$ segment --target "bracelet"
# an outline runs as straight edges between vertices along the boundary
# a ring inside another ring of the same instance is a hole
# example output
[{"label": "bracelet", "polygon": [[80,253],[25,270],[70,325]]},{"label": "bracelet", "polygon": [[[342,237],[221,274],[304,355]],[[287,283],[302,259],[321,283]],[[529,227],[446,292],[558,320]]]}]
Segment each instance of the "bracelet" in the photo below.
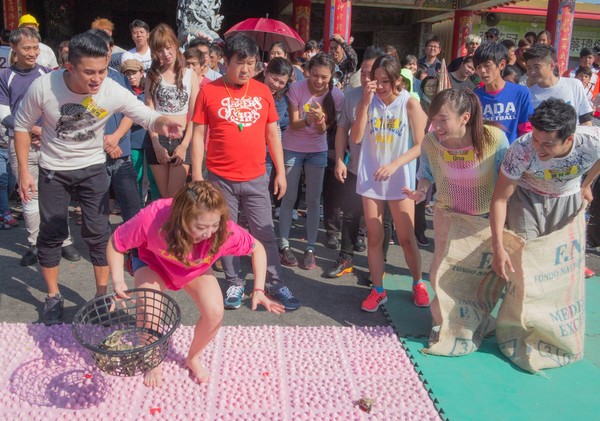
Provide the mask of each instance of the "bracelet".
[{"label": "bracelet", "polygon": [[251,297],[253,297],[256,292],[262,292],[264,296],[265,295],[266,295],[265,291],[262,289],[254,289],[252,293],[251,292]]},{"label": "bracelet", "polygon": [[307,127],[311,126],[310,125],[310,122],[309,124],[307,120],[305,116],[304,122]]},{"label": "bracelet", "polygon": [[315,123],[317,124],[321,124],[325,123],[326,119],[324,115],[320,120]]}]

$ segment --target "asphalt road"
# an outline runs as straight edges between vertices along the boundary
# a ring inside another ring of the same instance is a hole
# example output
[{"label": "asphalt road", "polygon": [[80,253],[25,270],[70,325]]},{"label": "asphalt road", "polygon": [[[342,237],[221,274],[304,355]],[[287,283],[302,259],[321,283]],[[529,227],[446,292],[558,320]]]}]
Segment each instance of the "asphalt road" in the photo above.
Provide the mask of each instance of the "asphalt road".
[{"label": "asphalt road", "polygon": [[[301,301],[303,305],[299,310],[278,316],[262,311],[250,311],[250,299],[246,297],[240,309],[225,311],[224,325],[339,326],[365,326],[388,325],[382,312],[367,313],[360,310],[360,304],[368,293],[366,278],[368,271],[366,252],[355,254],[355,273],[332,280],[322,277],[322,272],[331,266],[337,257],[338,251],[324,247],[325,234],[322,229],[319,234],[316,255],[317,268],[309,271],[296,268],[284,268],[285,280],[292,291]],[[23,267],[19,265],[20,257],[28,248],[24,223],[21,219],[19,227],[5,231],[0,231],[0,267],[3,273],[0,277],[0,322],[25,323],[40,321],[46,290],[38,265]],[[95,291],[92,268],[87,256],[86,247],[80,236],[80,229],[71,217],[71,229],[76,246],[84,257],[78,262],[61,261],[60,278],[61,292],[65,298],[65,310],[64,321],[69,324],[80,305],[93,298]],[[184,325],[194,325],[198,316],[197,309],[184,291],[171,293],[182,309],[182,321]],[[402,252],[398,245],[390,245],[386,273],[408,274]],[[304,221],[302,217],[294,225],[290,236],[292,248],[299,258],[303,250]],[[424,274],[426,278],[432,256],[433,246],[421,249]],[[588,266],[600,274],[600,260],[594,252],[588,260]],[[252,286],[249,259],[244,258],[244,269],[249,272],[247,291],[251,291]],[[111,221],[115,226],[122,220],[117,216],[111,216]],[[431,221],[428,216],[429,229],[427,235],[432,243]],[[127,283],[133,287],[133,279],[128,276]],[[217,273],[217,277],[222,280],[222,274]]]}]

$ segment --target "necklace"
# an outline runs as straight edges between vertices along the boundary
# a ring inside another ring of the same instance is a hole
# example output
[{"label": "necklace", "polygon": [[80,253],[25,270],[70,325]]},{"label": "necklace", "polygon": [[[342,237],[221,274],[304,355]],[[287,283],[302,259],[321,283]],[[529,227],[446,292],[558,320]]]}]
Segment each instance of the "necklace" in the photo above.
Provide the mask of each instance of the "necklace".
[{"label": "necklace", "polygon": [[[234,99],[224,79],[223,78],[223,82],[226,90],[228,94],[232,104]],[[250,82],[250,80],[247,84],[246,82],[246,89],[243,96],[239,99],[243,99],[242,100],[246,97],[248,90]],[[239,122],[237,126],[239,131],[242,132],[243,128],[243,124]]]}]

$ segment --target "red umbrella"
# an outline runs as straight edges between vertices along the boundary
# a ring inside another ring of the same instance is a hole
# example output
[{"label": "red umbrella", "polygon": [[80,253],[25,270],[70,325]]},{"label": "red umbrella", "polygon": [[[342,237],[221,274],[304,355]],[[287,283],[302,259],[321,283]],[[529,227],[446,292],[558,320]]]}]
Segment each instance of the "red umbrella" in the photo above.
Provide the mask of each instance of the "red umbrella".
[{"label": "red umbrella", "polygon": [[304,49],[305,43],[299,35],[294,30],[284,23],[277,20],[266,18],[249,18],[235,25],[226,32],[224,37],[227,38],[237,33],[246,33],[256,40],[260,48],[264,51],[268,50],[274,42],[284,42],[288,52],[300,51]]}]

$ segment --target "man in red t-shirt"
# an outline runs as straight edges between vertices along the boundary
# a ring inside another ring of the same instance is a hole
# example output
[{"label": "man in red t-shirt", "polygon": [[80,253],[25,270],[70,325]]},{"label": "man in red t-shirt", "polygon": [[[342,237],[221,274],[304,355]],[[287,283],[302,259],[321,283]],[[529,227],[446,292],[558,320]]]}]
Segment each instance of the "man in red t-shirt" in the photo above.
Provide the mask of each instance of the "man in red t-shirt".
[{"label": "man in red t-shirt", "polygon": [[[224,76],[204,86],[199,94],[193,116],[194,132],[191,145],[192,171],[192,180],[202,180],[202,164],[204,156],[205,137],[208,131],[206,158],[207,179],[219,185],[228,205],[230,218],[237,223],[238,211],[241,204],[247,218],[250,232],[264,246],[267,253],[267,291],[271,297],[281,302],[287,310],[296,310],[301,305],[282,280],[282,272],[272,218],[270,195],[268,190],[269,178],[266,173],[266,147],[268,147],[277,174],[274,183],[274,194],[279,198],[283,197],[287,186],[286,182],[282,147],[277,125],[278,117],[272,95],[268,87],[252,78],[259,50],[258,46],[252,38],[244,34],[237,34],[227,39],[224,50],[227,70]],[[222,258],[226,279],[230,284],[226,294],[225,308],[240,308],[246,282],[239,278],[239,257],[227,256]]]}]

